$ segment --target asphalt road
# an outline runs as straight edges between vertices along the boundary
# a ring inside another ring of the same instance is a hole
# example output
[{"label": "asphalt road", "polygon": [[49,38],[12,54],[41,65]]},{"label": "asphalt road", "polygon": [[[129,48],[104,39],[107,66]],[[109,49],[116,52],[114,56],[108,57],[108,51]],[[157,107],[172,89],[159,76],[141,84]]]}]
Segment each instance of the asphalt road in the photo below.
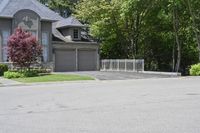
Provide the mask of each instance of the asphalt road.
[{"label": "asphalt road", "polygon": [[111,81],[74,82],[65,83],[49,84],[35,85],[31,86],[5,87],[0,87],[0,133],[200,133],[200,78],[170,78],[166,79],[147,79],[133,80]]}]

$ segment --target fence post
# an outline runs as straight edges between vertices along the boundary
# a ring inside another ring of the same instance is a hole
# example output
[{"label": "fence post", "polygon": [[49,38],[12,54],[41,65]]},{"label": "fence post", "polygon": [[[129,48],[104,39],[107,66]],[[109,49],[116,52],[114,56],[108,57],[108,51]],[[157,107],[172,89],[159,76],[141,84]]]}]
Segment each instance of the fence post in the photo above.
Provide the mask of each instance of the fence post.
[{"label": "fence post", "polygon": [[101,60],[100,63],[100,70],[104,70],[103,60]]},{"label": "fence post", "polygon": [[105,69],[106,71],[106,67],[105,64],[106,64],[105,61],[102,61],[104,71]]},{"label": "fence post", "polygon": [[134,68],[136,73],[137,68],[136,67],[137,61],[138,60],[134,59]]},{"label": "fence post", "polygon": [[103,60],[104,68],[105,71],[106,69],[106,60]]},{"label": "fence post", "polygon": [[142,71],[144,71],[144,58],[142,61]]},{"label": "fence post", "polygon": [[110,70],[112,70],[112,60],[110,60]]},{"label": "fence post", "polygon": [[117,63],[117,69],[119,72],[119,65],[120,67],[119,63],[120,65],[120,60],[118,58]]},{"label": "fence post", "polygon": [[125,58],[125,71],[127,71],[127,60]]}]

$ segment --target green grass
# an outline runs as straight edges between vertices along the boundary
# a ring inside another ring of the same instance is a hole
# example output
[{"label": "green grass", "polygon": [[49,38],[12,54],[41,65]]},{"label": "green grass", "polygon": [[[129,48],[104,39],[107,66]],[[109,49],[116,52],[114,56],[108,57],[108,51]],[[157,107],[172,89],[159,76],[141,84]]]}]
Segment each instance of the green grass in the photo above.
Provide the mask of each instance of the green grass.
[{"label": "green grass", "polygon": [[71,81],[86,80],[94,80],[94,79],[88,76],[72,75],[56,74],[51,74],[47,75],[44,75],[35,77],[23,78],[13,79],[13,80],[25,83],[30,83],[45,82],[49,82],[64,81]]}]

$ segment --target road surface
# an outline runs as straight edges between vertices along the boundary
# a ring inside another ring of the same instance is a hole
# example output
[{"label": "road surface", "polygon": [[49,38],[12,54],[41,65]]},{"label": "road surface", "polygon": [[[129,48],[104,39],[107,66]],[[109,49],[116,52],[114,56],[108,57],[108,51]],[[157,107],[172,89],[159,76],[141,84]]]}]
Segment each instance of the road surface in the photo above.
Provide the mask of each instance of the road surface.
[{"label": "road surface", "polygon": [[0,133],[200,133],[200,78],[169,78],[165,79],[143,79],[133,80],[111,81],[71,82],[65,83],[45,84],[26,86],[0,87]]}]

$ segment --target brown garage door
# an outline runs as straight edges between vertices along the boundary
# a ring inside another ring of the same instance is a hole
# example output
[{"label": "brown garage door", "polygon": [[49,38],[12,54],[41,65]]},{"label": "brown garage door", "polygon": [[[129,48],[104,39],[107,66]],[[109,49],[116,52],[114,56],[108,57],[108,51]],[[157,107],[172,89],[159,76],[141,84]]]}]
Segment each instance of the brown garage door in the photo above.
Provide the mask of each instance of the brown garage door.
[{"label": "brown garage door", "polygon": [[56,50],[55,55],[55,71],[58,72],[74,71],[76,70],[76,51],[74,50]]},{"label": "brown garage door", "polygon": [[96,51],[94,50],[79,50],[78,53],[78,70],[81,71],[92,71],[97,70],[97,58]]}]

